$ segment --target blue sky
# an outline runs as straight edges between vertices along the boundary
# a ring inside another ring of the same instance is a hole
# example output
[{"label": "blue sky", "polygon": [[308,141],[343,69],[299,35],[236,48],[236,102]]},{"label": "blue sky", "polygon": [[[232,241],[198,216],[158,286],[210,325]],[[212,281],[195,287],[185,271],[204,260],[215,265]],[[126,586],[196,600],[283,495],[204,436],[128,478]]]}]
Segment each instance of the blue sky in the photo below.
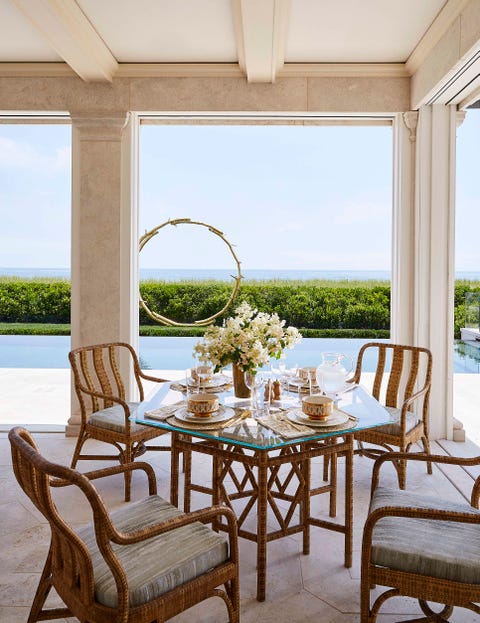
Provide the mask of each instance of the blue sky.
[{"label": "blue sky", "polygon": [[[391,131],[390,127],[308,126],[299,125],[279,126],[150,126],[141,129],[140,232],[151,229],[170,218],[189,217],[212,225],[222,231],[235,248],[244,269],[249,269],[390,270],[391,176],[392,164]],[[0,125],[0,267],[68,267],[70,261],[70,127],[66,125]],[[477,155],[480,142],[480,110],[468,112],[465,123],[458,129],[457,230],[456,270],[480,270],[480,255],[477,239],[480,226],[480,200],[477,187]],[[226,246],[203,228],[189,226],[163,228],[141,253],[141,268],[230,268],[234,265]]]}]

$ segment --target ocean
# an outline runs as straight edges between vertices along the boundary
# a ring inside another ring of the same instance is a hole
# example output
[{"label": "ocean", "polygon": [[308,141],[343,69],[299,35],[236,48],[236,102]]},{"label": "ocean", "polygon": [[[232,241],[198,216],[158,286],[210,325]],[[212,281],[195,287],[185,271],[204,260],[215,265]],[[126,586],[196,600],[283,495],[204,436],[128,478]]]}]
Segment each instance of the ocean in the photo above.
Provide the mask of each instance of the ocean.
[{"label": "ocean", "polygon": [[[390,270],[292,270],[279,268],[274,270],[256,269],[245,269],[241,271],[245,280],[261,280],[282,279],[291,280],[326,279],[336,281],[364,281],[368,280],[381,281],[390,281],[391,275]],[[213,280],[220,281],[230,281],[235,273],[234,269],[154,268],[140,269],[140,282],[149,279],[154,279],[161,281]],[[60,277],[64,279],[70,279],[70,268],[4,268],[0,267],[0,276],[23,277],[30,279],[34,277]],[[480,281],[480,271],[472,271],[460,270],[455,273],[455,278],[470,281]]]},{"label": "ocean", "polygon": [[[302,270],[280,269],[242,269],[242,274],[245,280],[309,280],[313,279],[326,280],[343,280],[356,281],[373,280],[390,281],[391,277],[390,271],[380,270]],[[235,273],[234,269],[140,269],[140,281],[151,279],[164,281],[207,280],[230,281]],[[70,278],[70,270],[66,268],[0,268],[0,276],[13,276],[26,278],[41,277],[53,277]],[[480,281],[480,271],[457,271],[455,275],[456,279],[462,279],[472,281]]]}]

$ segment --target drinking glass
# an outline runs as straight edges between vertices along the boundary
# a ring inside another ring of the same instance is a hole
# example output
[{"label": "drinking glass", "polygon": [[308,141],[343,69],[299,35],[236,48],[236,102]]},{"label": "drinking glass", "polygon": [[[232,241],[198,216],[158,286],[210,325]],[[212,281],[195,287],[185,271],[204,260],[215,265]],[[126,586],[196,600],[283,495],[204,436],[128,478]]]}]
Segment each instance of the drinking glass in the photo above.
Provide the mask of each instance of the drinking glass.
[{"label": "drinking glass", "polygon": [[247,387],[251,390],[251,404],[252,412],[256,414],[259,410],[258,397],[258,391],[262,388],[265,383],[266,379],[264,372],[261,372],[257,370],[247,371],[244,373],[245,383]]}]

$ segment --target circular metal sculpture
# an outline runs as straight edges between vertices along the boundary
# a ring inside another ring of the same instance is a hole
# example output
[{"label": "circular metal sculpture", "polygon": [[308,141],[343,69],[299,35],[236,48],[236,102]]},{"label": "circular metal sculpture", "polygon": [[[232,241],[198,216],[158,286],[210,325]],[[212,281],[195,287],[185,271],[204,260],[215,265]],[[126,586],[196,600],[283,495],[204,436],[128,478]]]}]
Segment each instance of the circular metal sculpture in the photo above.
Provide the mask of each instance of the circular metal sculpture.
[{"label": "circular metal sculpture", "polygon": [[195,225],[207,228],[212,233],[220,238],[227,246],[236,264],[237,272],[236,276],[232,275],[234,282],[232,292],[227,302],[223,308],[213,315],[205,319],[197,320],[192,323],[183,323],[174,321],[149,309],[140,292],[139,297],[140,305],[151,318],[157,322],[171,326],[205,326],[213,323],[215,319],[226,311],[237,295],[242,277],[241,272],[240,263],[231,243],[227,240],[222,232],[210,225],[199,221],[193,221],[188,218],[182,218],[167,221],[156,227],[142,236],[139,241],[139,253],[147,243],[164,227],[168,225],[176,226],[183,224]]}]

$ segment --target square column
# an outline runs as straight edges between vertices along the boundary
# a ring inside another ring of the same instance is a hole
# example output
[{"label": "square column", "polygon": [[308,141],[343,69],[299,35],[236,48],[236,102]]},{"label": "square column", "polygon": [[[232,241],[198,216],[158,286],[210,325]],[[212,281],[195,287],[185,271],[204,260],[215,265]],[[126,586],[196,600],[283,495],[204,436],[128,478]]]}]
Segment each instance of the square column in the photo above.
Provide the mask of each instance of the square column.
[{"label": "square column", "polygon": [[[138,344],[138,294],[137,245],[132,242],[137,239],[135,194],[132,190],[134,150],[135,132],[129,123],[129,114],[124,113],[99,115],[72,113],[72,246],[71,277],[71,347],[114,341],[127,341],[136,348]],[[72,414],[67,426],[67,436],[78,433],[79,407],[72,387]]]},{"label": "square column", "polygon": [[432,351],[433,359],[432,387],[430,401],[430,435],[432,439],[441,438],[453,439],[453,350],[454,328],[453,322],[455,187],[456,106],[432,105],[419,108],[419,113],[416,145],[414,250],[415,258],[413,335],[415,344],[427,347]]}]

